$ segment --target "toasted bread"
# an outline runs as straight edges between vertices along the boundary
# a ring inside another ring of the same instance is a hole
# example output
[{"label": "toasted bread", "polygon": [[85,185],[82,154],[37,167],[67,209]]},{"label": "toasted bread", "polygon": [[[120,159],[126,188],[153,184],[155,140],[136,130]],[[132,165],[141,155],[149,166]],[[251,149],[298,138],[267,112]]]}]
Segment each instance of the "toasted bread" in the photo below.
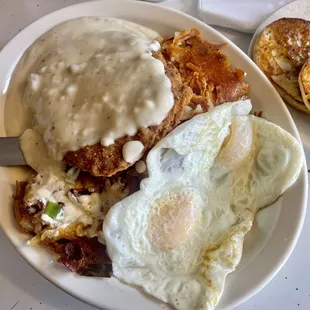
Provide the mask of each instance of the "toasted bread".
[{"label": "toasted bread", "polygon": [[309,110],[310,108],[310,57],[304,64],[300,72],[298,80],[300,89],[304,103],[308,108]]},{"label": "toasted bread", "polygon": [[291,76],[284,74],[280,75],[272,75],[271,78],[272,83],[278,92],[285,101],[297,110],[310,114],[310,111],[307,106],[305,106],[300,90],[297,78],[295,76]]},{"label": "toasted bread", "polygon": [[[253,58],[255,62],[270,79],[270,75],[277,75],[282,74],[288,72],[294,72],[294,74],[298,70],[295,65],[291,60],[288,55],[287,51],[284,47],[277,43],[272,42],[260,47],[255,44],[253,52]],[[256,42],[260,40],[258,38]]]},{"label": "toasted bread", "polygon": [[299,87],[298,80],[295,76],[291,76],[284,74],[280,74],[282,75],[272,75],[271,78],[273,82],[283,89],[295,100],[301,104],[303,104],[303,99],[301,95]]},{"label": "toasted bread", "polygon": [[296,67],[301,67],[304,63],[309,57],[310,47],[310,21],[302,19],[294,18],[283,18],[274,22],[266,27],[259,37],[255,44],[257,49],[271,43],[276,43],[285,48],[290,59],[294,63]]},{"label": "toasted bread", "polygon": [[310,111],[304,103],[298,84],[298,77],[302,66],[308,58],[310,54],[310,21],[294,18],[282,18],[267,26],[255,42],[253,50],[253,58],[255,62],[262,70],[270,80],[284,100],[294,108],[310,114]]},{"label": "toasted bread", "polygon": [[305,113],[310,114],[310,110],[302,103],[298,101],[297,101],[283,89],[281,87],[274,83],[272,83],[275,88],[284,101],[288,104],[295,109]]}]

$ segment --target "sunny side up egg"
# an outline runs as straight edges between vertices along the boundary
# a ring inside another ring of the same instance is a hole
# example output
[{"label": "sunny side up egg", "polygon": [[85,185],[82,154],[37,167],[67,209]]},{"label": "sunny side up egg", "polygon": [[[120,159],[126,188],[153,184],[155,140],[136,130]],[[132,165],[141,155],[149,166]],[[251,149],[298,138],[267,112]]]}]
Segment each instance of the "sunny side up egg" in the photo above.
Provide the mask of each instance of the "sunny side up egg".
[{"label": "sunny side up egg", "polygon": [[222,295],[226,276],[235,269],[241,259],[244,236],[251,229],[254,216],[259,209],[272,203],[298,178],[303,162],[303,151],[296,139],[278,126],[257,117],[248,115],[251,109],[251,104],[249,100],[224,104],[207,113],[199,115],[179,126],[156,145],[150,152],[147,158],[149,177],[142,181],[140,190],[112,207],[105,218],[103,231],[108,253],[113,263],[113,275],[127,283],[143,287],[146,292],[171,305],[178,309],[214,309]]}]

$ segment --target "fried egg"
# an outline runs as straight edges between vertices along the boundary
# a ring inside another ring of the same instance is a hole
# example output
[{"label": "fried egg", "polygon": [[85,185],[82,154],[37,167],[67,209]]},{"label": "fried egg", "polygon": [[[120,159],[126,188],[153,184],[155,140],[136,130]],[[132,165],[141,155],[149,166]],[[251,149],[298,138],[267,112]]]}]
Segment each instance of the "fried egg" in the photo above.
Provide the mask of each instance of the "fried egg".
[{"label": "fried egg", "polygon": [[142,287],[146,292],[178,309],[214,309],[222,295],[226,276],[235,269],[241,259],[244,236],[251,228],[255,214],[261,208],[271,204],[297,179],[303,163],[303,151],[297,140],[278,126],[249,114],[252,105],[249,100],[239,102],[223,104],[204,114],[198,115],[178,127],[158,143],[148,154],[147,163],[149,177],[141,182],[140,190],[116,204],[109,210],[103,225],[103,233],[108,252],[113,264],[113,275],[126,283]]}]

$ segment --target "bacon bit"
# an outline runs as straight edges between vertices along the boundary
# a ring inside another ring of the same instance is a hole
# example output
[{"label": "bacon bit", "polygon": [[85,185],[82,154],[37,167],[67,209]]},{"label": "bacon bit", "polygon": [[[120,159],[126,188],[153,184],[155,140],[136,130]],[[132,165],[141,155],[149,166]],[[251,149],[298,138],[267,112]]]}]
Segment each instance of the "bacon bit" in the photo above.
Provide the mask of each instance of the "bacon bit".
[{"label": "bacon bit", "polygon": [[79,260],[81,257],[81,253],[80,249],[76,243],[70,242],[64,246],[64,248],[65,252],[67,261],[68,260]]},{"label": "bacon bit", "polygon": [[111,277],[112,273],[112,264],[109,258],[106,253],[106,247],[99,242],[97,238],[90,238],[82,237],[75,240],[62,239],[55,242],[45,242],[46,246],[50,248],[53,252],[59,256],[58,261],[66,266],[70,270],[84,276],[94,276]]},{"label": "bacon bit", "polygon": [[257,111],[252,114],[255,116],[261,118],[263,118],[263,111]]}]

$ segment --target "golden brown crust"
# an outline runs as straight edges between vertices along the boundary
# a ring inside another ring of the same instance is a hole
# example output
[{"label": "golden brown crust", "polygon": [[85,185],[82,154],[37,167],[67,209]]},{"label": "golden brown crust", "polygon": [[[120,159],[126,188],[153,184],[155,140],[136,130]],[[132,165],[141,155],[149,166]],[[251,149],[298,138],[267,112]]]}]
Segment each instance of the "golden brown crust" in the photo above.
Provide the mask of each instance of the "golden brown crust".
[{"label": "golden brown crust", "polygon": [[298,76],[302,66],[310,54],[310,22],[302,19],[294,18],[282,18],[267,26],[255,42],[253,50],[253,59],[270,80],[286,103],[290,104],[294,108],[306,113],[310,112],[304,104],[298,83]]},{"label": "golden brown crust", "polygon": [[302,68],[300,72],[298,80],[302,96],[304,103],[310,111],[310,57],[305,63]]},{"label": "golden brown crust", "polygon": [[292,72],[296,73],[298,71],[290,59],[289,59],[287,51],[284,47],[279,44],[274,42],[270,42],[270,43],[258,48],[255,43],[253,57],[254,61],[267,76],[282,74],[288,72]]},{"label": "golden brown crust", "polygon": [[135,136],[126,136],[115,141],[115,143],[108,147],[104,147],[99,143],[92,146],[88,146],[73,152],[69,152],[65,155],[64,160],[67,164],[78,168],[84,171],[88,171],[95,176],[111,176],[126,169],[132,165],[123,160],[122,152],[122,148],[125,143],[132,140],[138,140],[142,142],[144,146],[144,153],[148,150],[159,140],[178,125],[184,110],[184,106],[188,104],[192,96],[192,92],[190,88],[182,83],[181,77],[175,67],[170,63],[165,61],[160,52],[153,55],[163,62],[167,75],[170,79],[172,84],[172,91],[174,95],[174,105],[163,122],[159,125],[140,129]]},{"label": "golden brown crust", "polygon": [[276,43],[283,47],[287,52],[287,54],[290,59],[297,68],[302,66],[305,60],[309,58],[310,45],[310,22],[307,20],[296,18],[282,18],[267,26],[261,34],[255,45],[256,45],[256,48],[260,48],[268,44],[272,43]]}]

